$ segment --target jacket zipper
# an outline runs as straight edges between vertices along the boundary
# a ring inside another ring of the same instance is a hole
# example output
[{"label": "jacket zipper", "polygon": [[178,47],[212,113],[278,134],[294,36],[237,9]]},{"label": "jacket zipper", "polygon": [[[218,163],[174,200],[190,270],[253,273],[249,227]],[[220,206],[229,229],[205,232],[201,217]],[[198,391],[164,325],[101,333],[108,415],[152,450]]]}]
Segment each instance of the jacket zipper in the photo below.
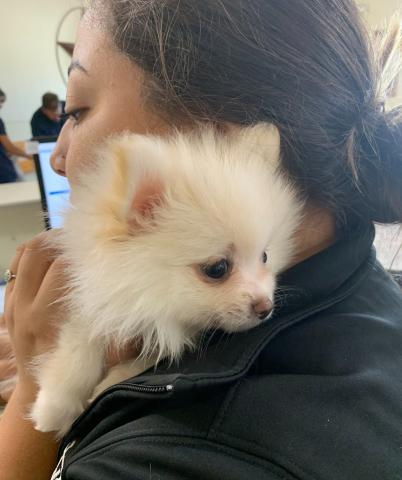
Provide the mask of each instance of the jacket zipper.
[{"label": "jacket zipper", "polygon": [[66,446],[60,459],[52,475],[51,480],[62,480],[62,476],[65,460],[66,455],[69,450],[74,446],[76,442],[72,441]]},{"label": "jacket zipper", "polygon": [[174,386],[170,384],[161,386],[153,385],[145,385],[130,383],[131,384],[123,383],[119,383],[108,388],[97,397],[96,401],[104,396],[105,394],[115,390],[120,390],[122,389],[140,393],[147,393],[156,394],[169,393],[174,390]]},{"label": "jacket zipper", "polygon": [[[127,390],[140,393],[161,394],[166,393],[170,393],[174,390],[174,386],[171,384],[161,386],[153,385],[129,384],[124,383],[120,383],[112,386],[108,388],[97,397],[95,401],[92,405],[100,399],[104,397],[104,395],[115,390]],[[61,480],[61,476],[64,465],[66,453],[75,445],[76,441],[75,440],[68,443],[64,449],[57,466],[50,480]]]},{"label": "jacket zipper", "polygon": [[162,386],[149,385],[131,384],[121,384],[115,386],[119,386],[120,390],[124,385],[124,389],[126,389],[137,392],[142,393],[156,393],[154,394],[172,392],[174,389],[173,385],[170,384]]}]

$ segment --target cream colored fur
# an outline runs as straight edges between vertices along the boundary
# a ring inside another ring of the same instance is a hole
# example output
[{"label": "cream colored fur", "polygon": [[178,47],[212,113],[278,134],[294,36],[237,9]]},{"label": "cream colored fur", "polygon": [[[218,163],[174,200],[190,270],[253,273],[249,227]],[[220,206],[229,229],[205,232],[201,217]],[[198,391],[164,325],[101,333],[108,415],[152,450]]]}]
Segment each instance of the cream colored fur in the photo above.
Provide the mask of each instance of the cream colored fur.
[{"label": "cream colored fur", "polygon": [[[37,373],[40,391],[30,415],[40,431],[55,431],[62,436],[86,406],[96,386],[103,379],[106,350],[111,343],[122,345],[136,338],[142,345],[141,357],[115,369],[96,392],[133,375],[162,359],[178,360],[184,349],[193,347],[200,333],[213,327],[233,332],[255,327],[261,322],[250,307],[257,298],[273,298],[276,275],[289,264],[292,256],[292,236],[301,218],[301,205],[292,186],[279,171],[279,136],[276,129],[267,125],[258,125],[224,137],[207,128],[198,134],[177,134],[168,139],[129,134],[110,140],[97,159],[92,171],[83,175],[65,218],[65,225],[57,241],[70,267],[71,291],[67,299],[68,317],[62,326],[56,350],[38,361]],[[230,258],[232,270],[225,281],[212,282],[203,276],[201,266],[223,258]],[[265,250],[269,256],[266,264],[261,260]]]}]

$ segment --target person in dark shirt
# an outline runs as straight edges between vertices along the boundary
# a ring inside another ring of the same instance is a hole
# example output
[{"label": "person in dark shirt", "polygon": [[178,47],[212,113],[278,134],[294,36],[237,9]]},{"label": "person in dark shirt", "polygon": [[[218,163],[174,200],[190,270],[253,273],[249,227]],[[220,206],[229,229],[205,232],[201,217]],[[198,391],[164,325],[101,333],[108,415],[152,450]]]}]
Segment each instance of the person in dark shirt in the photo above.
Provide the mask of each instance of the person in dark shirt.
[{"label": "person in dark shirt", "polygon": [[42,105],[33,115],[31,121],[32,136],[34,137],[58,136],[62,127],[62,124],[60,118],[60,104],[58,96],[52,93],[45,93],[42,98]]},{"label": "person in dark shirt", "polygon": [[[7,135],[5,126],[3,121],[0,117],[0,183],[8,183],[15,182],[18,178],[18,174],[9,156],[9,154],[27,158],[32,158],[11,142]],[[1,109],[6,100],[6,96],[4,92],[0,89],[0,109]]]}]

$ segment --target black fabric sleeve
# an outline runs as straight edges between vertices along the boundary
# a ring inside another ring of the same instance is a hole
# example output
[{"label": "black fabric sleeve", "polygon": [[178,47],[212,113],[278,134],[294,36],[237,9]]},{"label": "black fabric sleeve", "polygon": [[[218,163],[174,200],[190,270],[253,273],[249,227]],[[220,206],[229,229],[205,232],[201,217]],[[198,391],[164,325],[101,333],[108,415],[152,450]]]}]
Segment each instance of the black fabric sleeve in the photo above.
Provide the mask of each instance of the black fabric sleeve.
[{"label": "black fabric sleeve", "polygon": [[3,121],[0,117],[0,135],[6,135],[6,129]]},{"label": "black fabric sleeve", "polygon": [[294,476],[282,468],[256,456],[252,456],[226,446],[198,438],[180,437],[152,437],[148,436],[125,439],[112,445],[105,445],[87,454],[82,452],[66,466],[62,476],[62,480],[108,480],[112,479],[127,480],[197,480],[298,480]]}]

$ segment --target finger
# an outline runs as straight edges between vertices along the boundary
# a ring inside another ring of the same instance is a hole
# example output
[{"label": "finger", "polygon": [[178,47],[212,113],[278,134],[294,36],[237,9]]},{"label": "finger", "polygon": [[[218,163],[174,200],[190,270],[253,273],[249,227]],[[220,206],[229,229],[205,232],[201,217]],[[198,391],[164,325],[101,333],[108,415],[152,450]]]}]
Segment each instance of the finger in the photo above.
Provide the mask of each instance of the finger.
[{"label": "finger", "polygon": [[34,302],[38,302],[38,304],[46,307],[44,317],[46,320],[46,338],[48,342],[55,342],[59,328],[66,316],[66,306],[64,301],[67,290],[66,286],[65,263],[59,258],[54,261],[48,270],[44,278]]},{"label": "finger", "polygon": [[[16,275],[17,272],[19,267],[20,260],[24,252],[25,248],[25,244],[22,244],[17,247],[16,252],[13,258],[9,267],[10,271],[11,269],[12,274]],[[5,299],[11,293],[15,286],[15,283],[16,279],[11,279],[7,284],[5,292]]]},{"label": "finger", "polygon": [[49,268],[54,261],[57,255],[57,251],[46,243],[47,236],[41,234],[26,244],[24,251],[19,263],[18,274],[15,280],[15,286],[16,294],[18,295],[22,294],[25,299],[34,299]]},{"label": "finger", "polygon": [[6,401],[6,402],[10,399],[11,395],[15,388],[17,382],[17,378],[15,374],[13,374],[8,378],[0,381],[0,400]]},{"label": "finger", "polygon": [[37,295],[38,300],[41,301],[45,298],[48,305],[63,299],[67,291],[67,275],[66,271],[67,265],[65,261],[60,256],[51,264],[44,277]]},{"label": "finger", "polygon": [[0,379],[4,380],[9,378],[17,373],[17,370],[15,361],[7,360],[3,360],[1,361],[0,362]]},{"label": "finger", "polygon": [[2,329],[1,333],[0,334],[0,359],[2,360],[12,355],[12,348],[9,335],[8,336],[8,332],[6,329]]}]

